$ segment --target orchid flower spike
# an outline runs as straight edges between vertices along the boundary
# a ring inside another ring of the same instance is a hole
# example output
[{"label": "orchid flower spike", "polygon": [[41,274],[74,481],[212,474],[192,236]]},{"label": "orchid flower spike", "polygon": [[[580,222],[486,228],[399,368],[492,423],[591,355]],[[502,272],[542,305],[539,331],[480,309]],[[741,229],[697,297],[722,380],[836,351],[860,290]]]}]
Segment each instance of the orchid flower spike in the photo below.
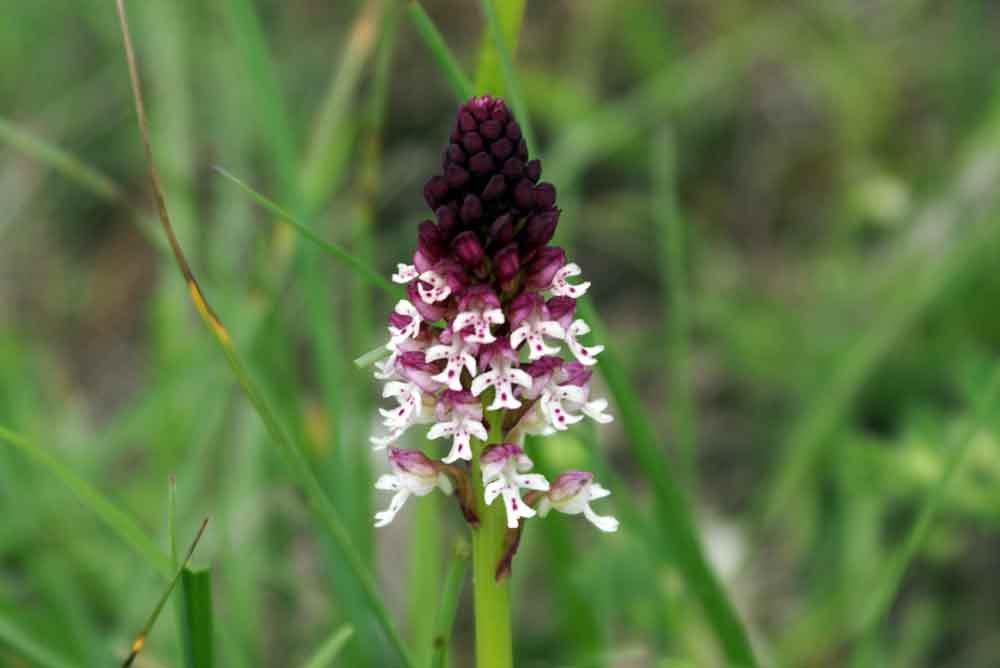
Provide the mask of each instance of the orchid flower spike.
[{"label": "orchid flower spike", "polygon": [[[577,300],[585,295],[592,283],[583,280],[584,270],[561,248],[551,244],[561,217],[555,186],[542,180],[542,163],[530,158],[520,127],[503,99],[481,95],[460,106],[443,154],[441,171],[427,181],[422,192],[430,214],[416,225],[413,255],[398,262],[391,281],[405,287],[405,297],[397,301],[387,319],[386,357],[376,364],[375,377],[384,383],[382,396],[393,402],[380,409],[382,426],[370,440],[376,449],[388,448],[391,473],[379,478],[376,488],[396,492],[388,509],[376,514],[376,527],[389,523],[409,496],[429,494],[435,488],[454,493],[467,520],[474,528],[484,507],[502,499],[510,540],[498,572],[508,573],[525,520],[554,509],[571,514],[581,513],[602,530],[614,531],[617,521],[592,513],[589,503],[608,494],[587,472],[566,471],[551,483],[533,470],[532,461],[518,443],[523,434],[547,435],[566,430],[587,418],[604,425],[612,420],[606,400],[596,395],[590,379],[604,346],[590,340],[590,325],[576,314]],[[418,425],[427,425],[420,435],[434,442],[440,453],[432,457],[397,446]],[[476,498],[471,474],[482,474],[481,498]]]}]

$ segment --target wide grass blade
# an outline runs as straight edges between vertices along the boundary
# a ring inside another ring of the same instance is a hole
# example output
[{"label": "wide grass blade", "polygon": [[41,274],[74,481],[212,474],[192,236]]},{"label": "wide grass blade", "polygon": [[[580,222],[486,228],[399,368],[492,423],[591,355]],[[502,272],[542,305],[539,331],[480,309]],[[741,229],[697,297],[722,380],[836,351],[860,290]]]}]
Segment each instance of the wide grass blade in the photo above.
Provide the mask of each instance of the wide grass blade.
[{"label": "wide grass blade", "polygon": [[150,182],[155,198],[160,221],[171,245],[179,271],[186,283],[197,311],[216,340],[244,392],[264,423],[274,443],[278,445],[288,462],[294,478],[304,493],[312,510],[325,525],[359,584],[374,614],[390,643],[408,668],[416,668],[415,663],[394,626],[386,606],[377,591],[374,580],[351,541],[350,533],[310,467],[308,461],[299,444],[290,439],[246,370],[233,345],[227,330],[205,298],[174,234],[151,148],[140,83],[123,1],[117,0],[117,7],[140,132],[145,152]]},{"label": "wide grass blade", "polygon": [[431,663],[431,668],[446,668],[448,664],[448,657],[452,632],[460,598],[467,572],[470,555],[470,547],[464,539],[459,539],[454,546],[452,555],[445,578],[441,596],[441,600],[435,617],[434,626],[435,630]]},{"label": "wide grass blade", "polygon": [[209,520],[205,517],[189,549],[181,566],[171,580],[142,629],[137,635],[132,644],[130,653],[123,663],[123,668],[127,668],[132,665],[135,659],[144,646],[148,637],[166,602],[181,578],[207,526]]},{"label": "wide grass blade", "polygon": [[50,472],[72,491],[86,508],[92,512],[161,575],[168,578],[173,572],[169,560],[133,519],[116,506],[99,491],[74,473],[54,456],[13,432],[0,425],[0,441],[5,441],[22,451]]},{"label": "wide grass blade", "polygon": [[74,663],[57,654],[34,639],[11,619],[5,611],[0,610],[0,643],[5,644],[22,656],[41,668],[83,668],[78,664]]},{"label": "wide grass blade", "polygon": [[354,635],[354,630],[351,626],[345,625],[334,632],[316,651],[312,656],[303,666],[303,668],[328,668],[336,659],[340,653]]},{"label": "wide grass blade", "polygon": [[[484,13],[488,32],[493,42],[500,65],[506,91],[529,151],[536,151],[537,145],[530,118],[518,79],[515,75],[511,50],[493,0],[480,0],[480,4]],[[508,31],[512,37],[511,44],[516,44],[519,29],[515,28]]]},{"label": "wide grass blade", "polygon": [[917,517],[910,528],[904,541],[882,569],[876,585],[860,615],[856,633],[862,637],[874,632],[890,608],[909,565],[928,535],[933,520],[948,488],[966,458],[971,446],[984,429],[984,423],[997,412],[1000,398],[1000,365],[993,370],[985,388],[980,395],[967,422],[948,445],[945,462],[940,477],[924,500]]},{"label": "wide grass blade", "polygon": [[354,271],[359,277],[393,297],[401,297],[403,293],[401,289],[341,246],[322,239],[305,224],[288,211],[270,199],[255,190],[243,181],[223,168],[216,166],[214,170],[238,186],[258,204],[275,215],[281,220],[291,226],[298,232],[318,246],[330,256]]},{"label": "wide grass blade", "polygon": [[419,35],[455,94],[459,102],[464,102],[475,94],[475,89],[456,59],[446,44],[442,36],[419,2],[412,0],[408,3],[408,13]]},{"label": "wide grass blade", "polygon": [[207,569],[195,571],[184,567],[181,579],[182,624],[181,629],[184,660],[186,668],[212,668],[214,664],[212,592],[211,589],[211,571]]}]

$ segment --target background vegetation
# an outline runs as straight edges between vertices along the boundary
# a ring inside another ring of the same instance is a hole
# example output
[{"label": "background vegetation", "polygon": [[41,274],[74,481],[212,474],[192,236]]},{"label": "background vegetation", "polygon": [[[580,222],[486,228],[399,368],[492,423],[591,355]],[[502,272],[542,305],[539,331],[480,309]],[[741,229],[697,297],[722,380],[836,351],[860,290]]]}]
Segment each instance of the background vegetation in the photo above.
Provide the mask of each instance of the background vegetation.
[{"label": "background vegetation", "polygon": [[[532,119],[546,178],[559,188],[562,240],[586,272],[610,348],[604,370],[618,421],[598,431],[578,429],[532,450],[543,471],[573,466],[601,470],[624,529],[608,537],[565,515],[530,525],[514,573],[516,657],[522,666],[716,666],[732,662],[745,630],[760,664],[788,666],[989,666],[1000,656],[998,368],[1000,211],[1000,6],[988,0],[856,2],[528,1],[516,49],[516,86],[492,42],[479,2],[427,0],[424,7],[469,78],[518,96]],[[398,666],[339,543],[307,509],[299,469],[289,467],[198,318],[169,255],[152,210],[113,2],[85,0],[73,3],[5,2],[0,23],[0,569],[0,666],[108,666],[123,658],[171,574],[171,523],[181,545],[211,516],[194,564],[211,568],[211,625],[203,618],[207,575],[185,587],[186,601],[161,619],[136,665],[172,666],[209,638],[218,666]],[[385,464],[367,448],[378,388],[351,360],[379,344],[392,299],[275,218],[212,166],[221,165],[384,274],[412,251],[423,182],[437,167],[458,98],[404,2],[147,0],[129,6],[157,156],[178,237],[266,403],[313,470],[418,662],[429,658],[451,547],[464,530],[449,502],[422,498],[387,530],[373,533],[371,479]],[[472,610],[461,598],[450,664],[471,666]],[[508,39],[514,37],[521,3],[496,0]],[[685,535],[694,526],[712,569]],[[176,512],[168,512],[170,474],[176,475]],[[727,626],[727,597],[741,621]]]}]

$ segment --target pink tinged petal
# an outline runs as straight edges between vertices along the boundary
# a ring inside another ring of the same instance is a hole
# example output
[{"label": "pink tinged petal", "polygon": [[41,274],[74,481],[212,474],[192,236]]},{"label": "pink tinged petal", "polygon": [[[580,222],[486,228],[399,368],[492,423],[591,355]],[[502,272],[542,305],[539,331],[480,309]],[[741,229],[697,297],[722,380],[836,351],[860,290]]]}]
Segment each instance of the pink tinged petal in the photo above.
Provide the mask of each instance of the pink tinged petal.
[{"label": "pink tinged petal", "polygon": [[573,262],[562,267],[555,275],[552,280],[551,293],[556,296],[564,296],[578,299],[586,293],[591,283],[586,282],[575,285],[568,283],[567,279],[573,277],[579,276],[582,272],[579,266]]},{"label": "pink tinged petal", "polygon": [[395,307],[394,312],[401,316],[408,317],[409,321],[405,325],[399,326],[389,325],[389,332],[391,337],[390,344],[397,344],[407,339],[416,338],[420,332],[420,326],[422,322],[422,317],[412,303],[406,300],[399,300]]},{"label": "pink tinged petal", "polygon": [[418,272],[415,266],[401,263],[397,263],[397,272],[392,275],[392,281],[401,284],[406,284],[419,276]]}]

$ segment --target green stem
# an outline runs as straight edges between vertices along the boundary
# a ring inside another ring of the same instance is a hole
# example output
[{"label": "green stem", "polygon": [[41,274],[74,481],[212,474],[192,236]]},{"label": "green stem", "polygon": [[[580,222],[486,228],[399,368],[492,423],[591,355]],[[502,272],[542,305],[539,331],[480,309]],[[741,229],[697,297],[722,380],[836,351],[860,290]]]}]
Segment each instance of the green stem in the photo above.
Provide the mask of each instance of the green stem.
[{"label": "green stem", "polygon": [[[509,588],[509,577],[497,584],[495,576],[497,564],[502,554],[506,523],[503,505],[499,502],[487,507],[484,500],[482,479],[479,463],[479,457],[487,443],[479,443],[472,467],[472,480],[481,527],[472,531],[473,558],[474,609],[476,642],[476,668],[512,668],[512,637],[510,619]],[[501,443],[503,411],[488,414],[491,426],[489,443]]]}]

